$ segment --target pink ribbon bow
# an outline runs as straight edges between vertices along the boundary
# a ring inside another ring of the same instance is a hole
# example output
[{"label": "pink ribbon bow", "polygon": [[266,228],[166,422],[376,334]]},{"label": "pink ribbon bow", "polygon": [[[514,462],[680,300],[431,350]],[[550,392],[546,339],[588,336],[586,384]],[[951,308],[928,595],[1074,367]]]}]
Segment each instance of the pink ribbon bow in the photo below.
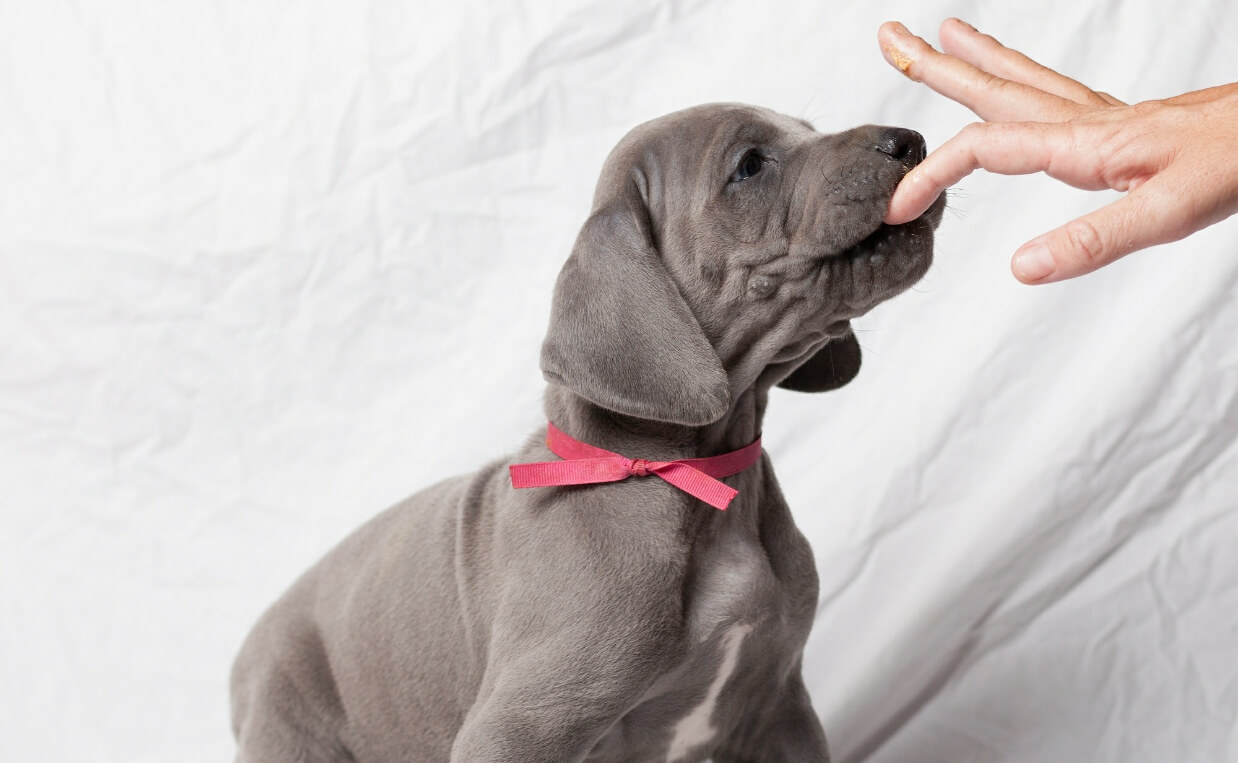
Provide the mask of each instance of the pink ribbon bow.
[{"label": "pink ribbon bow", "polygon": [[514,488],[590,484],[619,481],[634,476],[654,475],[720,510],[725,510],[738,491],[716,479],[739,473],[759,460],[761,453],[761,438],[741,449],[713,457],[665,461],[650,461],[643,459],[630,459],[618,454],[577,441],[564,433],[552,424],[548,424],[546,446],[565,461],[517,464],[508,466]]}]

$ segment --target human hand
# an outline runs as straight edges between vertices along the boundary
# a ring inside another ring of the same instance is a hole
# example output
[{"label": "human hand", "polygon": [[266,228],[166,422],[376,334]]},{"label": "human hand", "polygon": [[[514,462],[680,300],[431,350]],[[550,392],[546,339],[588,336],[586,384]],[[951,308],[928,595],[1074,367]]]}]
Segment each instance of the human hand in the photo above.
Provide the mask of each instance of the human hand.
[{"label": "human hand", "polygon": [[885,59],[907,76],[968,107],[985,121],[969,125],[933,152],[903,179],[891,200],[885,221],[893,225],[909,221],[923,213],[941,192],[978,168],[1002,174],[1027,174],[1042,171],[1073,186],[1090,190],[1113,189],[1127,193],[1123,198],[1028,242],[1014,253],[1011,268],[1017,278],[1026,283],[1049,283],[1088,273],[1139,249],[1180,239],[1238,212],[1238,83],[1188,93],[1172,98],[1129,105],[1047,68],[954,18],[940,25],[941,54],[897,22],[886,22],[877,33]]}]

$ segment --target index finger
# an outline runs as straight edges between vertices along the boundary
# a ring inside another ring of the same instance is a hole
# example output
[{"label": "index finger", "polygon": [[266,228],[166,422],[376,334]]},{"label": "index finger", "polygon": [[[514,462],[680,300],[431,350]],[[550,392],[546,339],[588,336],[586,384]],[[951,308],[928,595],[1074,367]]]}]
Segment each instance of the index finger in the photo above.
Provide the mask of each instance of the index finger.
[{"label": "index finger", "polygon": [[890,63],[910,78],[922,82],[935,91],[964,105],[986,121],[1063,121],[1083,111],[1080,104],[1029,85],[1001,78],[983,71],[956,57],[939,53],[923,40],[910,33],[900,22],[887,22],[878,29],[878,38],[883,54]]},{"label": "index finger", "polygon": [[1000,174],[1029,174],[1042,171],[1075,187],[1091,190],[1107,189],[1099,153],[1078,151],[1074,128],[1070,124],[1050,122],[1007,123],[973,123],[933,152],[903,178],[891,198],[884,222],[895,225],[911,221],[923,214],[942,192],[975,170],[981,168]]}]

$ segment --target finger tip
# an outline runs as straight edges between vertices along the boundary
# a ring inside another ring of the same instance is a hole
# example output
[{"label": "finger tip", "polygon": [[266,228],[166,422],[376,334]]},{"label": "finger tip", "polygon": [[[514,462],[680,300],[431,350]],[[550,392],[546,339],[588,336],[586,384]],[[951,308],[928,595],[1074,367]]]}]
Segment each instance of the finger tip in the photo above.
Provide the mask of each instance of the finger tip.
[{"label": "finger tip", "polygon": [[919,214],[909,214],[909,209],[905,204],[897,203],[892,200],[883,219],[883,223],[894,226],[901,225],[916,219]]},{"label": "finger tip", "polygon": [[1047,283],[1060,279],[1057,270],[1057,265],[1048,246],[1041,242],[1032,242],[1019,249],[1014,255],[1011,261],[1011,271],[1018,280],[1026,284],[1036,284]]},{"label": "finger tip", "polygon": [[939,29],[939,34],[944,33],[947,35],[974,37],[984,35],[976,27],[964,20],[956,17],[945,19]]},{"label": "finger tip", "polygon": [[900,182],[891,195],[883,222],[890,225],[900,225],[912,221],[925,212],[935,199],[935,195],[931,198],[924,200],[917,197],[922,195],[922,189],[918,188],[923,177],[913,169]]},{"label": "finger tip", "polygon": [[907,28],[900,22],[893,20],[889,20],[880,25],[878,31],[878,39],[887,39],[902,34],[909,34]]},{"label": "finger tip", "polygon": [[948,18],[940,25],[938,34],[943,50],[949,52],[953,50],[959,45],[964,43],[966,39],[980,34],[976,28],[959,18]]},{"label": "finger tip", "polygon": [[899,51],[898,39],[900,35],[899,31],[902,25],[894,21],[887,21],[880,26],[877,33],[877,39],[883,55],[890,64],[898,67],[897,58],[902,55]]}]

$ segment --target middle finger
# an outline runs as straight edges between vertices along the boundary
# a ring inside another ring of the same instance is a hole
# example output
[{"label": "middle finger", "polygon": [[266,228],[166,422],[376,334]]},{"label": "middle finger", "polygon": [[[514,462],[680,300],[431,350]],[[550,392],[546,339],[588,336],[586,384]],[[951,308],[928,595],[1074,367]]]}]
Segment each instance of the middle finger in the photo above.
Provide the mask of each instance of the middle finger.
[{"label": "middle finger", "polygon": [[925,84],[935,91],[964,105],[986,121],[1065,121],[1087,110],[1080,104],[1034,87],[995,76],[953,56],[941,54],[897,22],[887,22],[879,28],[878,36],[882,50],[888,61],[906,75]]}]

